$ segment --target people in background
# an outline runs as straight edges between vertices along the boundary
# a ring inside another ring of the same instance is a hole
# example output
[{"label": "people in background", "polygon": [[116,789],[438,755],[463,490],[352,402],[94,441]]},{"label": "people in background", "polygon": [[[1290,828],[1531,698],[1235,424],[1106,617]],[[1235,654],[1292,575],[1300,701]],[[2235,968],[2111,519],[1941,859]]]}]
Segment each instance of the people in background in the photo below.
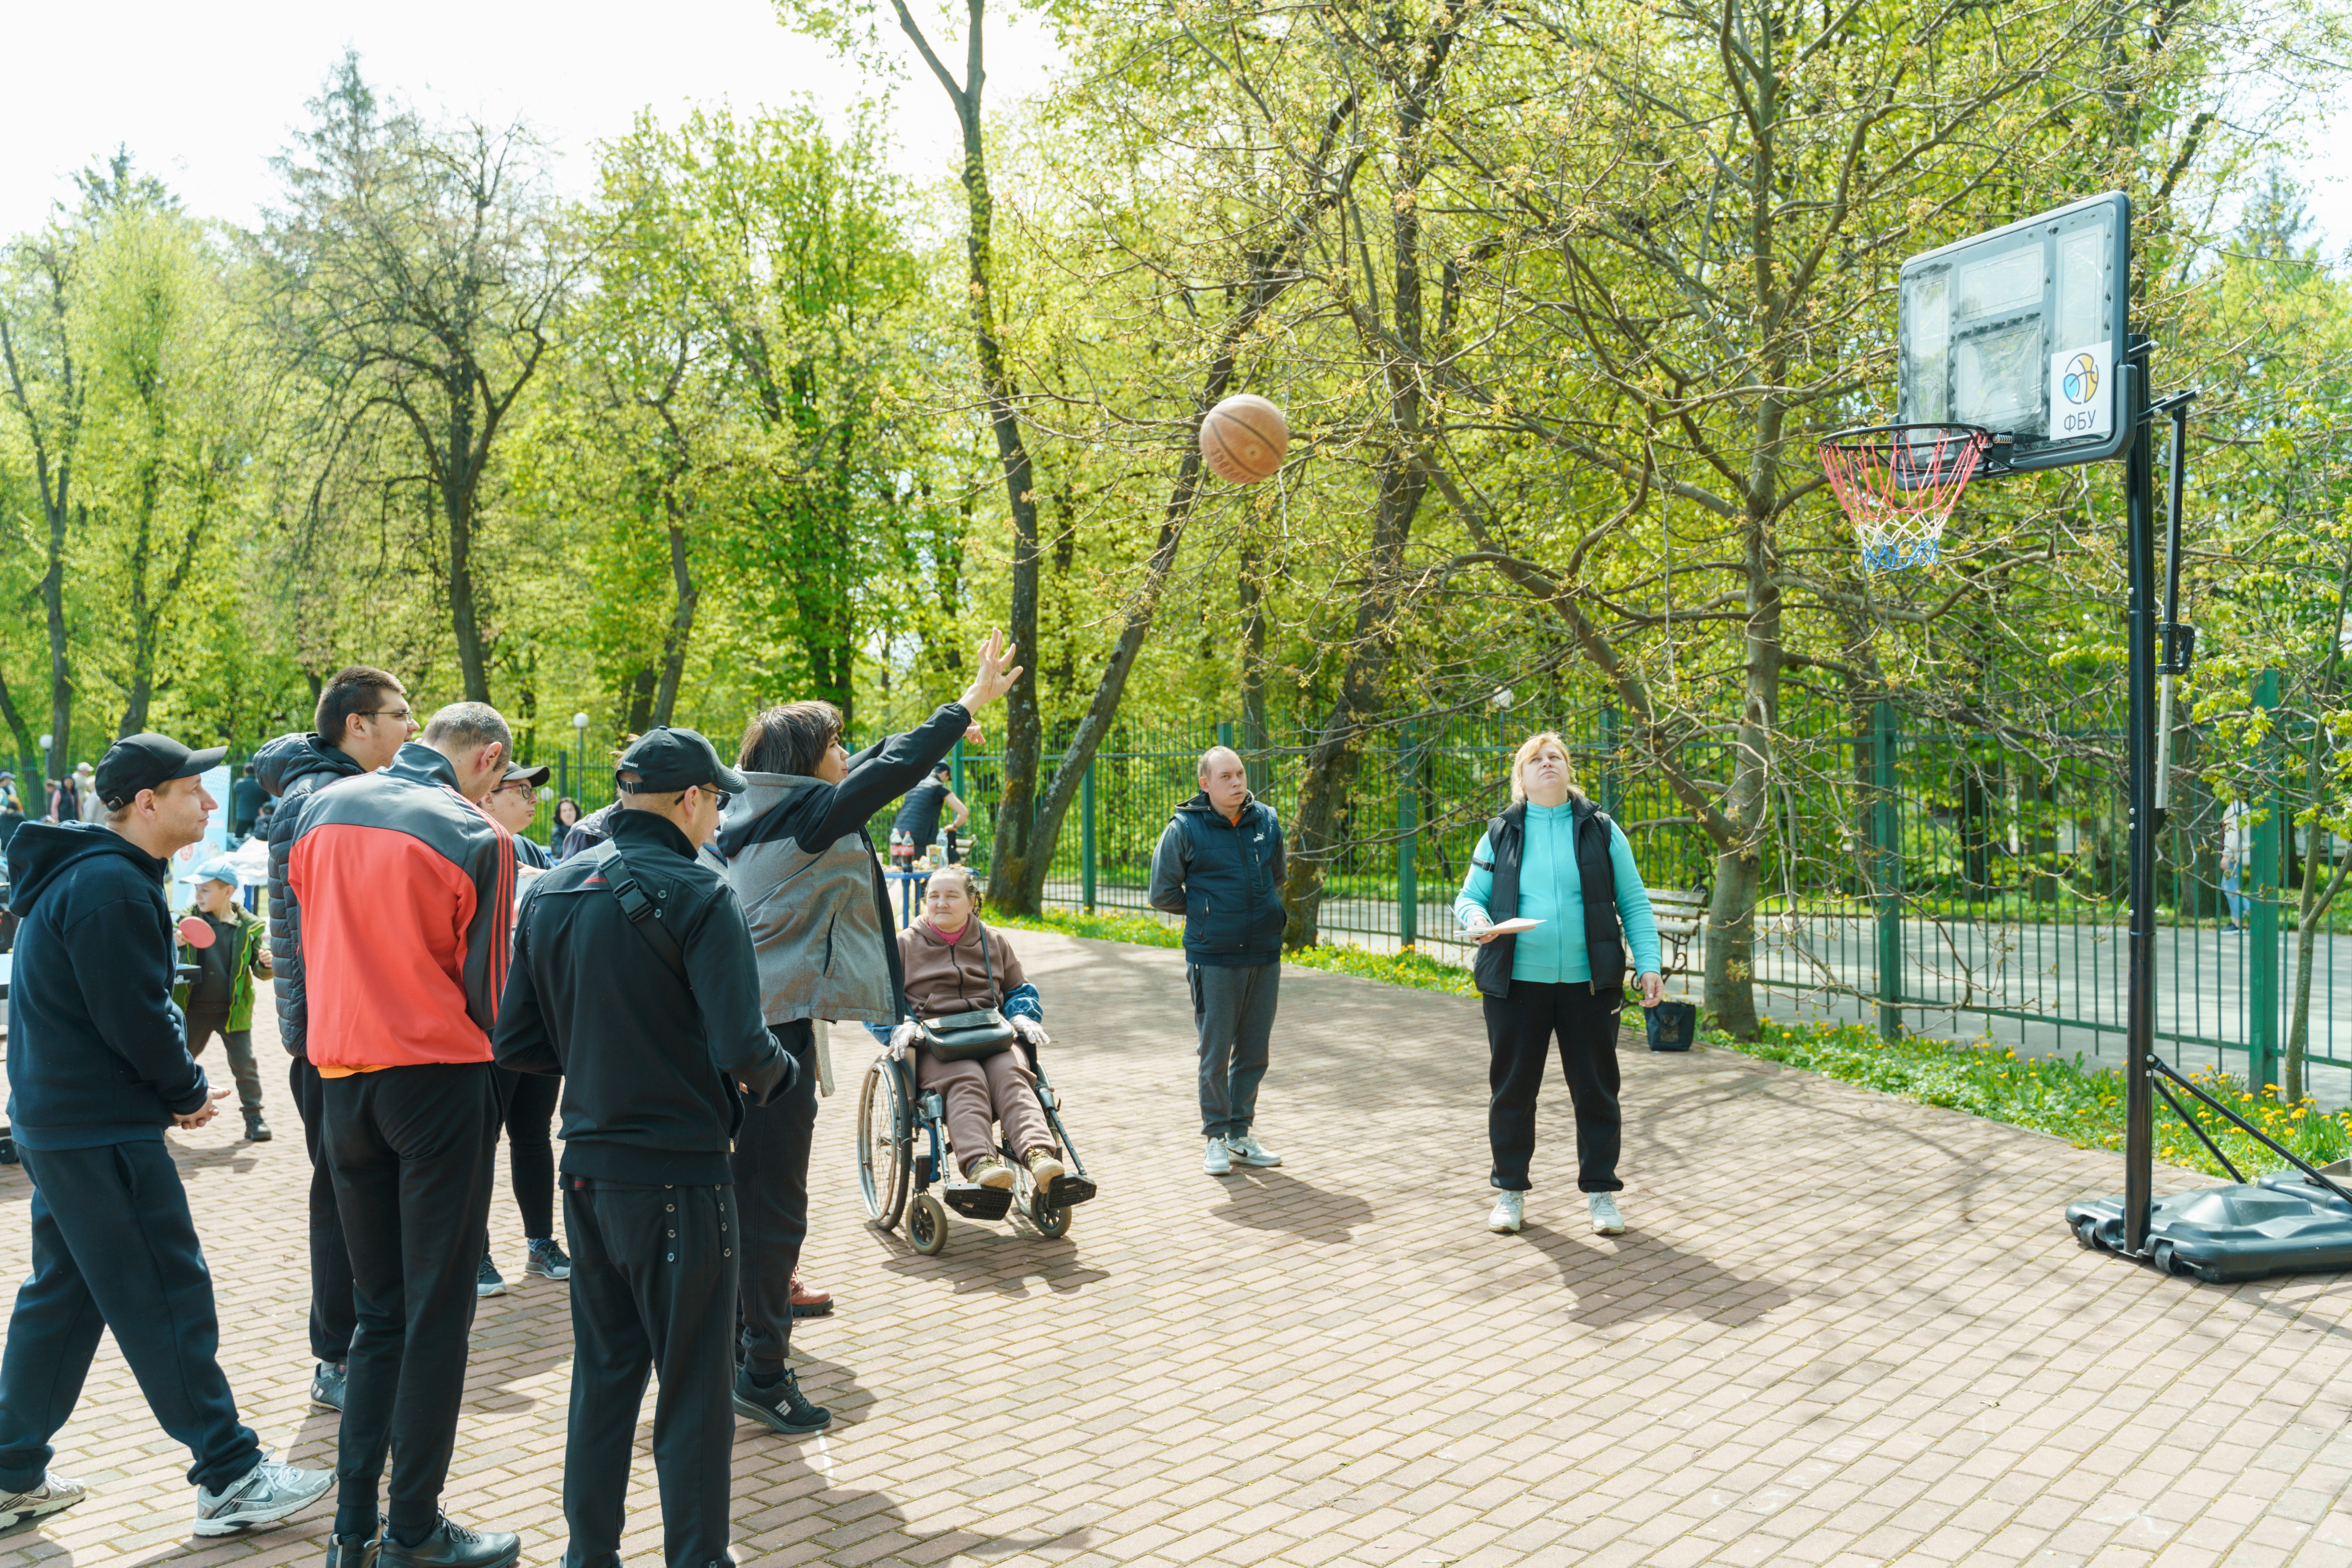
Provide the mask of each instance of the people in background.
[{"label": "people in background", "polygon": [[1010,1187],[1016,1177],[991,1134],[992,1123],[1002,1123],[1003,1145],[1024,1165],[1039,1193],[1048,1192],[1066,1169],[1038,1096],[1033,1050],[1050,1041],[1044,1029],[1042,1005],[1007,938],[980,922],[972,877],[963,867],[943,867],[927,883],[923,916],[896,935],[909,1013],[917,1021],[991,1008],[1002,1013],[1020,1038],[989,1057],[942,1061],[923,1045],[920,1027],[907,1023],[892,1035],[892,1048],[913,1054],[919,1089],[942,1094],[953,1156],[965,1179],[985,1187]]},{"label": "people in background", "polygon": [[929,778],[907,792],[891,830],[892,857],[907,865],[927,854],[939,837],[943,809],[954,813],[948,828],[948,862],[955,862],[954,836],[969,819],[968,806],[951,791],[951,768],[944,761],[934,767]]},{"label": "people in background", "polygon": [[288,879],[289,859],[307,805],[322,788],[388,766],[419,727],[403,686],[392,674],[373,667],[353,666],[340,669],[321,686],[311,732],[285,735],[267,743],[256,755],[257,776],[271,797],[268,808],[269,931],[275,977],[273,990],[281,1042],[289,1058],[289,1083],[313,1168],[308,1203],[311,1296],[309,1320],[311,1352],[317,1363],[310,1394],[314,1404],[339,1410],[342,1407],[349,1353],[356,1320],[352,1276],[330,1164],[321,1153],[324,1122],[322,1079],[308,1051],[309,1014],[300,903]]},{"label": "people in background", "polygon": [[[1489,823],[1475,849],[1454,908],[1462,929],[1481,945],[1473,966],[1490,1039],[1490,1184],[1499,1192],[1486,1223],[1497,1234],[1520,1230],[1534,1148],[1537,1094],[1555,1040],[1575,1112],[1581,1189],[1595,1234],[1622,1235],[1625,1226],[1615,1200],[1622,1130],[1616,1041],[1628,968],[1638,976],[1643,1007],[1654,1007],[1663,996],[1659,942],[1649,900],[1624,832],[1573,785],[1565,742],[1544,731],[1519,746],[1510,769],[1513,804]],[[1496,929],[1515,918],[1539,922],[1515,934]]]},{"label": "people in background", "polygon": [[236,1089],[248,1142],[268,1142],[273,1136],[265,1120],[259,1072],[254,1058],[250,1029],[255,1002],[254,982],[272,976],[271,950],[264,922],[237,903],[238,871],[225,856],[200,864],[194,872],[193,915],[211,934],[211,941],[199,947],[181,935],[177,960],[194,970],[193,977],[174,989],[174,999],[183,1008],[190,1057],[199,1058],[215,1035],[221,1037]]},{"label": "people in background", "polygon": [[[554,1159],[551,1132],[562,1084],[560,1077],[499,1069],[509,1181],[526,1237],[525,1274],[560,1281],[570,1278],[571,1263],[553,1231]],[[518,867],[545,871],[556,864],[541,845],[524,837],[538,808],[537,791],[550,774],[547,767],[526,768],[511,763],[484,805],[490,816],[511,834]],[[487,1247],[478,1272],[477,1296],[487,1298],[506,1293],[507,1284]]]},{"label": "people in background", "polygon": [[1283,1158],[1261,1143],[1253,1131],[1257,1096],[1270,1061],[1270,1039],[1277,1005],[1285,910],[1281,900],[1285,848],[1279,816],[1250,792],[1245,764],[1233,749],[1219,745],[1203,753],[1195,771],[1200,791],[1178,807],[1154,851],[1148,896],[1152,908],[1185,916],[1183,948],[1198,1039],[1198,1097],[1205,1143],[1202,1170],[1213,1176],[1231,1173],[1234,1161],[1255,1167],[1279,1166]]},{"label": "people in background", "polygon": [[252,834],[262,805],[268,795],[258,780],[256,763],[248,760],[231,790],[229,832],[233,838],[241,839]]},{"label": "people in background", "polygon": [[559,799],[555,805],[548,836],[547,845],[551,859],[560,863],[564,858],[565,841],[571,828],[578,824],[583,815],[577,801],[566,795]]},{"label": "people in background", "polygon": [[90,763],[84,762],[77,765],[75,772],[75,798],[78,819],[86,822],[100,821],[106,814],[104,806],[94,786],[94,771]]},{"label": "people in background", "polygon": [[797,1085],[771,1104],[748,1110],[732,1164],[745,1240],[740,1288],[743,1366],[734,1389],[737,1411],[782,1433],[822,1431],[830,1414],[807,1401],[787,1360],[793,1322],[794,1274],[807,1227],[807,1172],[816,1110],[817,1021],[898,1023],[905,1016],[904,988],[884,877],[866,824],[883,805],[925,778],[961,737],[976,737],[975,711],[1003,697],[1019,673],[1000,635],[992,633],[979,651],[977,673],[960,701],[943,706],[916,731],[890,736],[852,757],[842,743],[843,715],[827,701],[801,701],[770,708],[748,724],[737,764],[749,787],[728,806],[719,842],[734,891],[749,916],[760,968],[763,1020],[797,1064]]},{"label": "people in background", "polygon": [[495,1039],[499,1069],[562,1088],[565,1225],[579,1251],[570,1287],[573,1343],[562,1503],[571,1540],[564,1562],[587,1568],[617,1563],[632,1453],[648,1373],[658,1381],[651,1436],[668,1563],[686,1568],[729,1564],[734,1363],[731,1343],[742,1246],[729,1152],[744,1121],[743,1097],[764,1100],[793,1087],[798,1068],[762,1024],[760,975],[743,914],[724,878],[697,850],[716,830],[726,801],[745,784],[693,730],[656,728],[623,754],[610,838],[538,881],[524,902]]},{"label": "people in background", "polygon": [[0,1362],[0,1531],[16,1531],[84,1500],[84,1486],[47,1471],[53,1436],[73,1414],[103,1331],[110,1331],[161,1426],[191,1451],[196,1535],[219,1536],[284,1520],[316,1501],[333,1481],[330,1474],[272,1463],[239,1415],[218,1358],[219,1325],[213,1284],[164,1128],[205,1126],[228,1090],[212,1089],[184,1044],[182,1017],[173,1004],[173,920],[164,889],[170,857],[200,840],[214,805],[199,777],[222,759],[221,750],[194,752],[162,734],[140,733],[114,743],[94,773],[94,792],[108,806],[103,823],[27,824],[8,852],[12,905],[23,920],[9,995],[5,1062],[14,1141],[31,1189],[30,1271],[17,1291]]},{"label": "people in background", "polygon": [[[332,1172],[359,1304],[339,1445],[339,1494],[329,1557],[332,1568],[506,1568],[520,1552],[518,1535],[457,1525],[439,1510],[462,1400],[499,1120],[489,1037],[509,957],[517,870],[509,836],[478,805],[503,777],[512,740],[503,718],[486,703],[462,702],[442,709],[386,768],[321,788],[306,805],[288,863],[288,888],[301,902],[309,1012],[308,1051],[322,1079],[323,1151]],[[379,1486],[390,1452],[389,1509],[379,1515]]]},{"label": "people in background", "polygon": [[2250,816],[2245,801],[2232,801],[2225,807],[2221,859],[2221,885],[2225,900],[2226,916],[2223,931],[2243,932],[2250,914],[2251,900],[2242,890],[2252,845]]}]

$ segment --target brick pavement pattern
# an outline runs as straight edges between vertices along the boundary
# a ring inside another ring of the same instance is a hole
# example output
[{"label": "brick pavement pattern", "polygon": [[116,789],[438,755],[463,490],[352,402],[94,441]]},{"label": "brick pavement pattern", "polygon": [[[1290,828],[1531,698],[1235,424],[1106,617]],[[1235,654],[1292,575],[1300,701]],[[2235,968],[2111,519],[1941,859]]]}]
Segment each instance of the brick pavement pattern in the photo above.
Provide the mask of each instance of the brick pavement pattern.
[{"label": "brick pavement pattern", "polygon": [[[2068,1199],[2120,1186],[2116,1158],[1721,1052],[1655,1057],[1626,1043],[1625,1237],[1592,1237],[1577,1194],[1566,1091],[1548,1084],[1528,1230],[1513,1238],[1486,1233],[1485,1038],[1475,1002],[1290,970],[1258,1130],[1287,1164],[1218,1181],[1200,1173],[1189,1011],[1178,953],[1019,933],[1059,1040],[1046,1059],[1102,1192],[1062,1242],[956,1218],[946,1253],[929,1259],[864,1223],[856,1194],[852,1120],[865,1037],[838,1031],[835,1092],[821,1116],[809,1272],[840,1298],[836,1312],[796,1330],[807,1389],[837,1415],[830,1435],[799,1441],[738,1428],[736,1554],[745,1564],[1062,1564],[2352,1563],[2352,1314],[2335,1278],[2202,1286],[2078,1250],[2060,1218]],[[218,1285],[230,1376],[250,1423],[297,1462],[331,1465],[334,1416],[307,1405],[302,1149],[281,1070],[270,1074],[273,1143],[236,1142],[235,1118],[174,1141]],[[527,1564],[557,1563],[569,1339],[564,1286],[524,1278],[516,1211],[501,1187],[492,1233],[512,1293],[482,1303],[447,1505],[459,1519],[522,1531]],[[156,1427],[109,1341],[56,1463],[95,1494],[47,1530],[0,1541],[0,1565],[318,1561],[329,1510],[254,1536],[195,1542],[184,1456]],[[629,1498],[631,1561],[659,1561],[654,1474],[642,1445]],[[0,1253],[22,1275],[26,1180],[0,1167]]]}]

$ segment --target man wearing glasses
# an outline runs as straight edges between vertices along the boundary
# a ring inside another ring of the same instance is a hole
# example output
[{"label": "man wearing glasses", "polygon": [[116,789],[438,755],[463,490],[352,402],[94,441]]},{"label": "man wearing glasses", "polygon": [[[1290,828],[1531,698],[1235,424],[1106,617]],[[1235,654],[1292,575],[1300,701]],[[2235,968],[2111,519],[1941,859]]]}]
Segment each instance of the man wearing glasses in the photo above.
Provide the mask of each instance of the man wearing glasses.
[{"label": "man wearing glasses", "polygon": [[638,1413],[649,1373],[658,1379],[652,1439],[665,1526],[665,1561],[675,1568],[727,1565],[733,1427],[731,1342],[743,1231],[734,1205],[730,1149],[742,1123],[745,1095],[762,1104],[793,1089],[798,1064],[767,1030],[751,931],[726,878],[697,851],[717,833],[721,810],[746,782],[693,730],[656,728],[622,756],[609,838],[538,879],[524,904],[493,1045],[499,1068],[561,1079],[564,1223],[574,1249],[571,1298],[574,1346],[564,1489],[570,1564],[616,1563]]},{"label": "man wearing glasses", "polygon": [[329,1166],[320,1157],[321,1117],[320,1078],[306,1053],[309,1014],[299,904],[287,883],[288,860],[307,804],[324,786],[388,766],[418,728],[401,682],[383,669],[355,665],[338,671],[323,686],[315,712],[313,732],[285,735],[265,745],[254,759],[255,775],[276,802],[268,831],[268,925],[280,1038],[290,1058],[289,1079],[313,1172],[309,1200],[311,1292],[309,1325],[312,1353],[318,1364],[310,1389],[313,1403],[341,1410],[355,1315],[352,1277]]}]

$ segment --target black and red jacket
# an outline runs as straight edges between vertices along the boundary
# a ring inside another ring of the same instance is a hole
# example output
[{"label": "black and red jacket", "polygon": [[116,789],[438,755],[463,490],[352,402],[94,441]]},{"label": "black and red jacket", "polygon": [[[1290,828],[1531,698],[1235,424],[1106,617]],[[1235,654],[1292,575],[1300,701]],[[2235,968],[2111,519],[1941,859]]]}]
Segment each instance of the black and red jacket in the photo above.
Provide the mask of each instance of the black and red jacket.
[{"label": "black and red jacket", "polygon": [[415,1065],[489,1062],[489,1033],[507,976],[516,885],[511,836],[457,791],[456,769],[438,752],[411,742],[388,768],[330,784],[310,797],[289,856],[286,880],[302,909],[301,942],[308,992],[307,1056],[325,1074]]}]

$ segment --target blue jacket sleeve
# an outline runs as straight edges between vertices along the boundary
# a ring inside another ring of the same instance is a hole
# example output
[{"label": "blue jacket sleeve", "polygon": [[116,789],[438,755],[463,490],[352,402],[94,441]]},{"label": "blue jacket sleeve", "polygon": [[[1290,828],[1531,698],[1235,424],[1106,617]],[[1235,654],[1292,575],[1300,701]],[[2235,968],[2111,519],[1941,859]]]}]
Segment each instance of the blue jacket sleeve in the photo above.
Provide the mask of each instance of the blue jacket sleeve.
[{"label": "blue jacket sleeve", "polygon": [[1661,950],[1654,912],[1628,840],[1622,830],[1612,821],[1611,825],[1611,846],[1619,917],[1627,943],[1627,955],[1636,975],[1662,972]]},{"label": "blue jacket sleeve", "polygon": [[1491,868],[1493,851],[1486,835],[1482,834],[1473,852],[1472,861],[1454,906],[1457,925],[1465,927],[1472,912],[1490,914],[1488,904],[1492,889],[1493,878]]},{"label": "blue jacket sleeve", "polygon": [[1045,1021],[1041,1002],[1034,985],[1025,983],[1015,987],[1004,997],[999,1011],[1007,1018],[1026,1016],[1041,1024]]},{"label": "blue jacket sleeve", "polygon": [[1188,843],[1181,822],[1171,819],[1153,853],[1147,900],[1151,908],[1172,915],[1188,912],[1184,889]]}]

